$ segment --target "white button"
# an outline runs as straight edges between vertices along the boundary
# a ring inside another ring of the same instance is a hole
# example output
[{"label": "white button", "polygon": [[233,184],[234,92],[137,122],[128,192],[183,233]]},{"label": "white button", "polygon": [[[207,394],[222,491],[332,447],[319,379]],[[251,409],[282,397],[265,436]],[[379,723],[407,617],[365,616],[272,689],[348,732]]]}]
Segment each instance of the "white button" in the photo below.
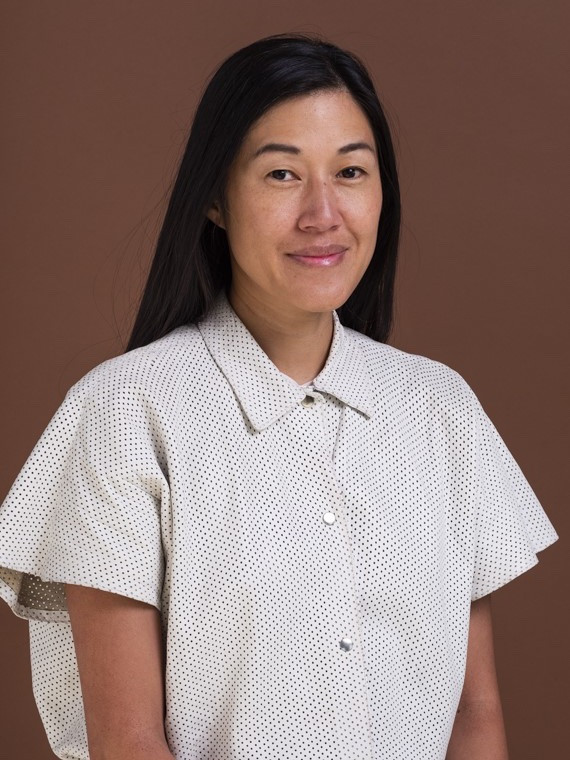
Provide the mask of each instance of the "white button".
[{"label": "white button", "polygon": [[330,512],[327,512],[323,514],[323,518],[324,522],[328,525],[331,525],[335,523],[336,517],[334,513]]},{"label": "white button", "polygon": [[351,638],[346,637],[340,640],[340,648],[346,651],[350,650],[353,646],[353,642]]},{"label": "white button", "polygon": [[313,396],[307,395],[306,395],[304,399],[301,402],[302,405],[306,407],[310,406],[315,402],[315,398]]}]

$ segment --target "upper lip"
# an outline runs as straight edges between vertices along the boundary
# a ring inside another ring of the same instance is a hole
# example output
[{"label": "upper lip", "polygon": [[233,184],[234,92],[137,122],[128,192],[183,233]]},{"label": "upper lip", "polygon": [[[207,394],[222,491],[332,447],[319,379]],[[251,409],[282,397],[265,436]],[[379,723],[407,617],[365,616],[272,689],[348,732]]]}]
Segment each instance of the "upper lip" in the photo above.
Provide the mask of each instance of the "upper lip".
[{"label": "upper lip", "polygon": [[311,246],[303,249],[290,252],[290,255],[313,257],[322,257],[340,253],[346,250],[348,246],[344,246],[336,244],[329,244],[331,245],[317,246]]}]

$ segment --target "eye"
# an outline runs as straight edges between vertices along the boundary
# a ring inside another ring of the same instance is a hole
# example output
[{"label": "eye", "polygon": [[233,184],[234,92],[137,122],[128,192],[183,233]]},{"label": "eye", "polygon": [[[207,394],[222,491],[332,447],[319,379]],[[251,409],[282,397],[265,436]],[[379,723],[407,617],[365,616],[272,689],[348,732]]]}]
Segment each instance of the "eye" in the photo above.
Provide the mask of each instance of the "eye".
[{"label": "eye", "polygon": [[[340,171],[339,174],[343,175],[343,178],[350,179],[355,179],[359,177],[366,172],[364,170],[358,167],[348,167]],[[357,173],[356,175],[353,173]]]},{"label": "eye", "polygon": [[292,174],[293,173],[289,171],[291,170],[278,169],[270,172],[268,176],[279,181],[282,181],[286,179],[286,177],[282,175]]}]

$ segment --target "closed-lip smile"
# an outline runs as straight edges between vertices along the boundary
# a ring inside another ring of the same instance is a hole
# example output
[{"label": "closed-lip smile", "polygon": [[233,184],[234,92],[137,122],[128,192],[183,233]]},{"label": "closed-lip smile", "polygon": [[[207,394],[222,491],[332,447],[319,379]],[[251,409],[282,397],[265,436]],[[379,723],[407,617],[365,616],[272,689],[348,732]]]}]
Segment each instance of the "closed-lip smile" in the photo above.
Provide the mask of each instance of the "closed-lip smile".
[{"label": "closed-lip smile", "polygon": [[339,265],[344,259],[347,247],[337,244],[330,244],[322,246],[311,246],[288,254],[291,260],[296,264],[306,268],[330,268]]},{"label": "closed-lip smile", "polygon": [[344,252],[348,247],[336,244],[329,244],[331,245],[319,246],[311,246],[300,250],[292,251],[289,255],[297,257],[326,258]]}]

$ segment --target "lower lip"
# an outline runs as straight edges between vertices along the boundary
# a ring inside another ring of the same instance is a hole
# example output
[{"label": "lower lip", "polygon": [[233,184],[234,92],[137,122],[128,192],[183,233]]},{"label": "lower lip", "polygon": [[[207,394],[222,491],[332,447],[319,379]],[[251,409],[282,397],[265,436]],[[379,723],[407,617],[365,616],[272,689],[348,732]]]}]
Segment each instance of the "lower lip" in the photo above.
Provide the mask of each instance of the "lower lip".
[{"label": "lower lip", "polygon": [[322,256],[312,256],[290,255],[290,258],[304,265],[315,267],[328,267],[333,266],[342,260],[346,251],[343,251],[339,253]]}]

